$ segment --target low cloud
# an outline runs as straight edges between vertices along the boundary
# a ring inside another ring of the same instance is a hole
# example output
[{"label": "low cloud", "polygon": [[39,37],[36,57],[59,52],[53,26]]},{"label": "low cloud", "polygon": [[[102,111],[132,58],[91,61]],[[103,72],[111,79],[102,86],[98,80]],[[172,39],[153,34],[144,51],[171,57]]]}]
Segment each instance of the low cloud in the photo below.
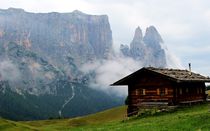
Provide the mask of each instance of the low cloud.
[{"label": "low cloud", "polygon": [[167,46],[163,43],[159,43],[161,44],[161,48],[165,51],[166,56],[166,60],[167,68],[176,68],[183,69],[184,67],[183,68],[182,64],[180,60],[175,54],[168,50]]},{"label": "low cloud", "polygon": [[128,75],[141,68],[142,66],[143,65],[139,62],[135,61],[131,58],[130,58],[118,56],[107,60],[91,62],[92,63],[87,63],[82,66],[81,70],[86,73],[95,72],[95,78],[92,82],[91,80],[90,87],[91,87],[95,89],[102,90],[109,93],[114,93],[119,96],[123,96],[127,95],[127,87],[114,87],[116,86],[110,87],[110,83],[111,84],[120,79]]},{"label": "low cloud", "polygon": [[0,80],[16,81],[19,80],[20,76],[20,72],[16,65],[14,64],[9,60],[4,60],[0,62]]},{"label": "low cloud", "polygon": [[[142,68],[143,64],[139,61],[137,61],[129,57],[127,57],[119,55],[120,53],[121,52],[117,52],[118,55],[109,59],[105,60],[90,62],[83,65],[82,64],[81,71],[86,74],[93,73],[95,73],[95,79],[92,79],[89,86],[95,89],[102,90],[109,93],[114,93],[119,96],[126,96],[128,91],[126,86],[122,87],[123,86],[111,86],[109,85],[128,75]],[[172,52],[167,49],[166,45],[162,43],[161,45],[164,50],[166,54],[167,69],[168,68],[177,68],[182,69],[184,68],[181,63],[179,59]]]},{"label": "low cloud", "polygon": [[184,68],[181,63],[180,59],[171,52],[170,52],[167,50],[165,50],[166,54],[166,60],[168,69],[169,68],[173,68],[184,69]]}]

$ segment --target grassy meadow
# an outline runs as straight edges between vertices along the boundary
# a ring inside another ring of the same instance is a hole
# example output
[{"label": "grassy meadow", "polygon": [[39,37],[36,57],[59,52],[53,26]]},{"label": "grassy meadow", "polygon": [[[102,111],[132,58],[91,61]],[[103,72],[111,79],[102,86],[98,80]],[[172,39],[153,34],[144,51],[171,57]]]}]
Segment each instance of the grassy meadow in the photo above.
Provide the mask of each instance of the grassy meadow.
[{"label": "grassy meadow", "polygon": [[142,116],[129,118],[130,119],[125,119],[126,107],[124,106],[119,107],[108,110],[94,114],[86,116],[69,119],[45,120],[36,121],[16,122],[3,119],[0,119],[0,130],[17,131],[31,130],[38,131],[47,131],[66,130],[64,131],[73,130],[119,130],[133,130],[142,131],[146,130],[151,131],[161,131],[165,130],[166,131],[170,130],[175,131],[187,130],[198,131],[210,131],[210,104],[203,104],[201,105],[195,105],[190,107],[180,108],[170,112],[158,113],[151,115]]}]

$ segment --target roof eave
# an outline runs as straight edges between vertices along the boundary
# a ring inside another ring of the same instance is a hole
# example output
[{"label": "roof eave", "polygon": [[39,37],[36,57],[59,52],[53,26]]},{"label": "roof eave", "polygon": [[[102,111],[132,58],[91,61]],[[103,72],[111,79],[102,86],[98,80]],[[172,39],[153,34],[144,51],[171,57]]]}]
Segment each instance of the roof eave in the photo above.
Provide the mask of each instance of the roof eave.
[{"label": "roof eave", "polygon": [[205,82],[203,83],[207,82],[210,82],[210,80],[177,80],[177,82]]}]

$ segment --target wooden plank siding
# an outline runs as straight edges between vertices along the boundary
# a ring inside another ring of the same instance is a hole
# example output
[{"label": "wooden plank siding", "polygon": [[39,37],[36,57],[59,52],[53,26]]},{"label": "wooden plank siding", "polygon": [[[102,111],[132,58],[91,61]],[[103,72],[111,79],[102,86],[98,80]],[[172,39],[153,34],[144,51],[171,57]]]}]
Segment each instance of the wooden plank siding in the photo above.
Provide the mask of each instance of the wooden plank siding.
[{"label": "wooden plank siding", "polygon": [[[130,91],[129,93],[129,97],[130,101],[129,104],[133,105],[140,104],[142,102],[158,102],[165,101],[163,102],[168,101],[166,102],[172,101],[173,97],[173,89],[168,87],[166,88],[162,87],[156,88],[152,88],[146,87],[144,88],[140,87],[142,88],[138,88]],[[165,94],[162,94],[158,93],[158,89],[167,90],[166,92],[165,90]],[[142,92],[139,90],[145,90],[145,94],[141,94],[140,92]]]},{"label": "wooden plank siding", "polygon": [[[174,90],[172,85],[171,82],[158,76],[151,74],[145,74],[144,77],[137,80],[135,80],[134,85],[128,85],[128,98],[129,96],[128,103],[128,114],[137,111],[143,104],[146,105],[150,103],[155,104],[155,103],[159,104],[163,103],[164,104],[170,105],[172,103],[174,95]],[[161,93],[164,91],[164,94]]]},{"label": "wooden plank siding", "polygon": [[[181,84],[176,84],[177,92],[177,96],[176,94],[177,100],[178,103],[185,101],[190,101],[201,100],[205,101],[206,97],[205,92],[205,84],[203,83],[179,83]],[[181,89],[181,93],[180,91]]]},{"label": "wooden plank siding", "polygon": [[150,74],[151,73],[147,73],[142,75],[145,77],[136,78],[132,81],[133,83],[128,85],[128,114],[135,112],[142,108],[146,105],[150,106],[153,105],[173,105],[177,105],[180,103],[185,103],[192,102],[205,101],[206,97],[205,96],[205,84],[202,82],[179,82],[181,83],[176,82],[166,79],[160,75]]}]

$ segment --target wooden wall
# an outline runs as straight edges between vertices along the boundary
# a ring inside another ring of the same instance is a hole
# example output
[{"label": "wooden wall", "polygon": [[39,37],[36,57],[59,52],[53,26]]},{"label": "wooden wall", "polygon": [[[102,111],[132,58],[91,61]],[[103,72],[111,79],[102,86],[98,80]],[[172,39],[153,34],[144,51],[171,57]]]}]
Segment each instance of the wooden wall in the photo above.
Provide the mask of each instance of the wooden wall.
[{"label": "wooden wall", "polygon": [[[141,106],[146,104],[151,103],[156,104],[154,103],[162,104],[160,103],[167,104],[172,104],[173,102],[173,97],[174,95],[172,83],[168,80],[167,79],[163,79],[161,76],[152,74],[144,74],[144,77],[140,78],[135,80],[134,84],[130,84],[128,87],[128,104],[129,102],[128,109],[128,113],[134,112],[134,111],[138,110]],[[164,95],[163,93],[164,90]]]},{"label": "wooden wall", "polygon": [[176,84],[175,88],[176,90],[176,99],[178,103],[185,101],[189,101],[204,100],[204,102],[206,98],[205,91],[205,84],[200,82],[194,83],[190,82],[186,82],[184,83],[180,83]]},{"label": "wooden wall", "polygon": [[175,105],[185,101],[205,100],[205,84],[200,82],[193,83],[191,82],[179,83],[169,80],[165,78],[160,75],[146,73],[142,75],[144,76],[143,77],[137,78],[132,83],[128,85],[128,115],[133,112],[138,111],[143,105],[148,104],[158,104]]}]

